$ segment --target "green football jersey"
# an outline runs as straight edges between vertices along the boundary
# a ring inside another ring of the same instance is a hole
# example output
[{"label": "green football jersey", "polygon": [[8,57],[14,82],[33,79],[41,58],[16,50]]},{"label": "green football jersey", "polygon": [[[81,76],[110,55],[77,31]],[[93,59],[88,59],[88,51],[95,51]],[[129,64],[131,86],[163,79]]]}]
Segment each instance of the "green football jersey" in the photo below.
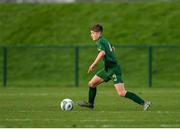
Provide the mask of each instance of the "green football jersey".
[{"label": "green football jersey", "polygon": [[107,40],[103,37],[101,36],[96,42],[97,48],[99,52],[103,50],[103,52],[104,50],[106,54],[103,59],[104,63],[106,68],[109,68],[117,65],[117,62],[116,57],[114,51],[112,47],[113,47],[112,44],[110,44],[108,40]]}]

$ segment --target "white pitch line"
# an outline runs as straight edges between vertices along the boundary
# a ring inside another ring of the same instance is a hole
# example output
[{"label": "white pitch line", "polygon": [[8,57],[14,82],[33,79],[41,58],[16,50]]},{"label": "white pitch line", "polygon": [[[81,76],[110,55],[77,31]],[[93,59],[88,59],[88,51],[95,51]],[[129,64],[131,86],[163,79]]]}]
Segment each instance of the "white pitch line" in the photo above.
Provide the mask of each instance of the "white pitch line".
[{"label": "white pitch line", "polygon": [[26,113],[30,112],[31,114],[33,112],[37,113],[40,112],[38,113],[44,112],[42,113],[47,112],[53,112],[51,113],[56,112],[57,114],[57,111],[41,111],[35,110],[32,110],[28,111],[11,111],[14,112]]},{"label": "white pitch line", "polygon": [[179,127],[180,127],[180,124],[161,124],[160,127],[166,128]]},{"label": "white pitch line", "polygon": [[[148,113],[152,113],[165,114],[175,114],[180,113],[180,111],[147,111],[147,112]],[[96,110],[93,112],[100,113],[114,114],[118,114],[119,112],[119,114],[126,113],[126,111],[96,111]],[[32,112],[57,112],[57,110],[55,111],[51,111],[45,110],[47,111],[37,110],[23,110],[21,111],[7,111],[10,112],[23,112],[21,113],[27,112],[25,113]],[[142,113],[140,112],[144,113],[147,113],[145,112],[143,111],[129,111],[127,112],[138,113]],[[85,111],[81,110],[83,111],[70,111],[73,113],[87,112],[89,111]],[[59,112],[62,112],[60,109]]]},{"label": "white pitch line", "polygon": [[16,94],[12,93],[10,94],[0,94],[0,96],[48,96],[50,94],[46,93],[29,93],[31,94],[27,93],[22,93]]},{"label": "white pitch line", "polygon": [[123,122],[121,121],[126,122],[132,122],[136,120],[128,119],[129,120],[123,119],[117,119],[119,120],[115,119],[114,120],[110,119],[112,120],[106,119],[103,120],[103,119],[99,120],[81,120],[79,121],[88,122],[92,122],[90,121],[99,122],[114,122],[115,120],[115,122],[119,121]]},{"label": "white pitch line", "polygon": [[[95,119],[97,120],[91,119],[87,120],[81,119],[77,120],[73,120],[71,121],[82,122],[120,122],[118,121],[123,122],[129,122],[140,121],[149,122],[152,120],[141,120],[127,119],[121,119],[117,118],[119,119],[99,119],[101,120]],[[0,119],[0,121],[54,121],[65,122],[69,122],[70,120],[55,119],[26,119],[28,118],[24,119],[17,119],[19,118],[14,119],[10,118],[5,118],[7,119]],[[163,122],[163,120],[154,120],[157,122]],[[174,122],[180,122],[180,120],[174,120]],[[160,126],[169,126],[164,124],[162,125]]]},{"label": "white pitch line", "polygon": [[114,128],[115,125],[111,125],[113,124],[109,125],[111,124],[105,124],[100,126],[103,128]]},{"label": "white pitch line", "polygon": [[[7,119],[2,120],[4,119],[0,119],[0,121],[58,121],[61,122],[59,121],[64,122],[69,122],[69,120],[55,119],[26,119],[28,118],[24,119],[11,119],[7,118]],[[86,120],[82,119],[84,120],[73,120],[71,121],[84,122],[110,122],[119,121],[128,122],[132,122],[136,120],[132,120],[128,119],[129,120],[121,119],[116,120],[118,119],[114,120],[104,119],[105,120],[100,119],[102,120]]]}]

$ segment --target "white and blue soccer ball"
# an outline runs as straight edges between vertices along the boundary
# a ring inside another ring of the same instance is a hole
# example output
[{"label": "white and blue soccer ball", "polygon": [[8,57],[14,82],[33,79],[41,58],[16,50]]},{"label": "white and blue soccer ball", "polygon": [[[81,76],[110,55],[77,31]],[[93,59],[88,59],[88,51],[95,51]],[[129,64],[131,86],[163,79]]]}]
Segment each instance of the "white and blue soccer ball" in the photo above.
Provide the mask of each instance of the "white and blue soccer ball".
[{"label": "white and blue soccer ball", "polygon": [[63,99],[60,104],[61,109],[65,111],[71,111],[73,109],[74,105],[73,101],[71,99],[65,98],[67,99]]}]

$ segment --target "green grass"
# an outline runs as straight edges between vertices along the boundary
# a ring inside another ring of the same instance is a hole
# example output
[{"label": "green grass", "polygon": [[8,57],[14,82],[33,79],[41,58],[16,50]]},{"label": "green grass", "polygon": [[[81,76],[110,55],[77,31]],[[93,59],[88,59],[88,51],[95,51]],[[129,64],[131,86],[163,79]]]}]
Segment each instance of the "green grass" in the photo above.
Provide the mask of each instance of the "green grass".
[{"label": "green grass", "polygon": [[[180,14],[180,7],[178,2],[174,2],[170,3],[166,2],[145,3],[120,3],[98,4],[85,3],[69,4],[0,4],[0,45],[55,45],[78,44],[83,45],[90,44],[94,45],[90,38],[89,27],[95,23],[102,23],[105,29],[104,34],[111,43],[120,45],[125,44],[142,45],[144,44],[149,45],[154,44],[158,45],[165,44],[170,45],[175,44],[180,45],[180,36],[179,38],[180,28],[179,20]],[[25,49],[21,48],[10,48],[8,51],[8,86],[21,86],[25,87],[32,86],[49,86],[74,85],[74,49],[35,49],[29,48]],[[123,77],[127,85],[143,87],[148,85],[148,53],[147,49],[127,49],[117,48],[117,58],[121,65],[123,73]],[[153,85],[166,87],[170,83],[174,86],[179,87],[179,78],[180,64],[178,63],[180,60],[180,54],[179,49],[161,49],[153,49]],[[95,72],[87,76],[87,69],[94,59],[97,53],[96,48],[83,49],[81,48],[79,52],[79,73],[80,85],[86,85]],[[2,49],[0,49],[0,74],[2,75],[2,69],[3,60]],[[101,68],[102,64],[100,64],[97,69]],[[2,83],[2,77],[0,80]]]},{"label": "green grass", "polygon": [[[0,127],[95,127],[180,127],[180,106],[179,102],[180,92],[179,88],[180,54],[179,49],[153,49],[153,88],[148,89],[147,84],[148,60],[147,49],[127,49],[117,48],[117,56],[123,70],[123,76],[127,89],[136,93],[146,99],[151,100],[153,104],[150,110],[146,112],[142,111],[142,107],[126,99],[120,98],[115,91],[111,82],[106,84],[98,89],[98,94],[96,100],[96,106],[94,110],[83,109],[79,107],[75,107],[73,111],[68,112],[62,111],[59,106],[60,101],[65,98],[70,98],[74,101],[78,101],[83,99],[87,99],[88,88],[86,87],[88,82],[95,72],[87,76],[87,69],[97,53],[95,48],[80,49],[79,54],[79,72],[80,88],[73,87],[74,83],[74,49],[49,49],[29,48],[25,49],[21,48],[10,48],[8,51],[8,87],[3,89],[0,83]],[[179,16],[180,18],[180,7],[178,2],[169,3],[161,2],[155,3],[137,3],[85,4],[80,3],[76,4],[0,4],[0,45],[42,45],[91,44],[89,33],[89,26],[95,23],[102,23],[105,28],[104,35],[114,44],[128,44],[139,45],[144,44],[148,45],[155,44],[159,45],[164,44],[180,44],[180,39],[179,35],[180,31]],[[2,49],[0,49],[0,68],[2,68],[3,62]],[[102,66],[102,62],[97,66],[97,70]],[[0,69],[0,74],[2,75],[2,69]],[[3,78],[0,78],[1,83]]]},{"label": "green grass", "polygon": [[180,106],[178,98],[180,97],[180,90],[175,88],[129,88],[130,91],[133,91],[144,98],[152,101],[153,104],[149,111],[142,111],[142,107],[138,105],[127,99],[122,98],[117,95],[112,85],[105,87],[103,86],[98,88],[97,96],[96,101],[96,108],[92,111],[78,107],[74,107],[73,111],[62,111],[59,106],[60,101],[65,98],[70,98],[75,101],[78,101],[87,98],[88,89],[87,87],[71,88],[64,87],[54,88],[1,88],[0,91],[0,127],[18,127],[16,128],[25,127],[90,127],[152,127],[180,127],[179,121],[180,117]]},{"label": "green grass", "polygon": [[179,34],[180,26],[179,24],[180,10],[179,2],[168,3],[164,2],[159,2],[155,3],[120,3],[98,4],[84,4],[80,3],[76,4],[0,4],[0,30],[1,34],[0,39],[0,44],[7,44],[11,45],[16,44],[90,44],[91,42],[89,35],[89,28],[92,24],[97,23],[102,23],[105,29],[104,33],[108,39],[112,42],[116,44],[170,44],[179,44],[180,42]]}]

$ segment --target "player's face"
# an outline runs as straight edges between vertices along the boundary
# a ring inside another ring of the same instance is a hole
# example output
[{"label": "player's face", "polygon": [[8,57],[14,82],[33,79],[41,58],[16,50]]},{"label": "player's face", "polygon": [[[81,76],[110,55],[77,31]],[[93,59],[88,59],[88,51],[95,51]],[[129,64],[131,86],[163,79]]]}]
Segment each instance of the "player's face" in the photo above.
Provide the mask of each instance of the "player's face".
[{"label": "player's face", "polygon": [[94,41],[98,40],[101,35],[101,32],[99,32],[91,31],[91,37],[93,41]]}]

